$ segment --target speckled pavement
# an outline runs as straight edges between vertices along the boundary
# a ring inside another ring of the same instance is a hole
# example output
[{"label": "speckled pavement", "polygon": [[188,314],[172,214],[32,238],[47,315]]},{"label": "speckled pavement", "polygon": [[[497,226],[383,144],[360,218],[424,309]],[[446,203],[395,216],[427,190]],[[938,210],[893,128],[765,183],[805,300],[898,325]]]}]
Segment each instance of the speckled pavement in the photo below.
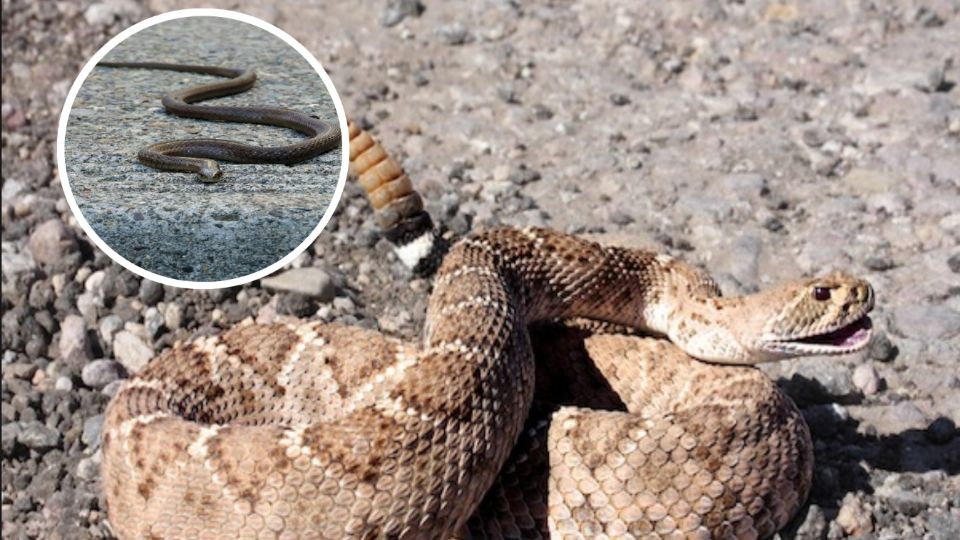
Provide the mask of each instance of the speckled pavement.
[{"label": "speckled pavement", "polygon": [[[222,164],[224,179],[216,185],[199,183],[194,174],[158,171],[137,163],[136,154],[141,147],[160,141],[182,138],[219,138],[263,146],[288,144],[303,136],[291,130],[269,126],[206,121],[172,116],[163,111],[160,100],[167,92],[217,80],[212,76],[153,70],[96,67],[81,89],[70,113],[65,148],[68,177],[81,212],[100,237],[115,251],[138,266],[162,276],[189,281],[218,281],[245,276],[273,264],[298,246],[312,232],[332,201],[340,171],[341,153],[339,149],[292,166],[277,164]],[[299,54],[269,32],[240,21],[204,17],[168,21],[139,32],[108,53],[106,61],[154,61],[250,68],[259,74],[255,88],[241,94],[212,100],[204,103],[240,106],[281,106],[317,116],[329,122],[338,123],[335,107],[319,76]]]}]

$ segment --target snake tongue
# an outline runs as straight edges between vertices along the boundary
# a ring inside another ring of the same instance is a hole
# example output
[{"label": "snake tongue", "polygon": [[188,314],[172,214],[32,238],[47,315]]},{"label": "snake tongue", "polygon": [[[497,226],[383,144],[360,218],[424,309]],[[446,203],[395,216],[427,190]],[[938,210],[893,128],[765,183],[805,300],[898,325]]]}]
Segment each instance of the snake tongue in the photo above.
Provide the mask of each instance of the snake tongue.
[{"label": "snake tongue", "polygon": [[847,348],[856,346],[865,342],[871,334],[872,322],[868,316],[864,316],[854,321],[847,325],[833,331],[800,339],[799,342],[803,343],[823,345],[828,345],[840,348]]}]

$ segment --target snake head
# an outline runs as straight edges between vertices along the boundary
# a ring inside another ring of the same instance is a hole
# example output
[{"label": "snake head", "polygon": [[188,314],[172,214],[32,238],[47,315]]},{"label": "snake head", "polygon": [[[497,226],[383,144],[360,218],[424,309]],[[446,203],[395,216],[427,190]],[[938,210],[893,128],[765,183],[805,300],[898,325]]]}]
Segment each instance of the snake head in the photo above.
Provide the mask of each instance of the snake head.
[{"label": "snake head", "polygon": [[222,178],[222,172],[217,162],[212,160],[203,160],[203,163],[197,172],[199,180],[203,183],[218,183]]},{"label": "snake head", "polygon": [[774,289],[770,296],[778,298],[782,307],[765,321],[761,335],[754,346],[769,356],[771,360],[810,355],[837,355],[850,353],[863,349],[870,341],[872,324],[868,315],[874,305],[874,292],[868,281],[840,272],[823,277],[803,280]]}]

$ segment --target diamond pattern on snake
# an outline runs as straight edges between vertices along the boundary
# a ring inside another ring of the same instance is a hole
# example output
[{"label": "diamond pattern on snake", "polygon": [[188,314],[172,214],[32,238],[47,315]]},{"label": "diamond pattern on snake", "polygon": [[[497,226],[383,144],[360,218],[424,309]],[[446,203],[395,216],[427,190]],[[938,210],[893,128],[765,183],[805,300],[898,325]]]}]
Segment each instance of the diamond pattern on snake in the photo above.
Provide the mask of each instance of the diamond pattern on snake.
[{"label": "diamond pattern on snake", "polygon": [[402,260],[417,272],[436,273],[421,340],[411,343],[365,329],[302,320],[262,326],[246,321],[219,336],[201,337],[162,353],[118,392],[108,409],[105,422],[103,472],[110,524],[121,538],[769,538],[793,516],[809,494],[813,467],[811,436],[796,406],[754,365],[798,356],[846,354],[863,348],[869,340],[873,290],[867,282],[843,273],[799,280],[748,296],[724,299],[707,273],[663,254],[606,245],[549,230],[501,228],[476,232],[448,247],[434,227],[408,177],[371,136],[351,124],[351,166]]}]

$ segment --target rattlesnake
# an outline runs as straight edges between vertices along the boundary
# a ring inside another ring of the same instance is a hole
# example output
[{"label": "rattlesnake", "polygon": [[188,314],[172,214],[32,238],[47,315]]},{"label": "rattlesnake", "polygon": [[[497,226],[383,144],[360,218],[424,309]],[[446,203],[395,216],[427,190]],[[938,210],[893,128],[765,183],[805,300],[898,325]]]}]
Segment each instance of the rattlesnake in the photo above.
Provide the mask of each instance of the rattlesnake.
[{"label": "rattlesnake", "polygon": [[[412,344],[359,328],[299,321],[262,326],[244,322],[219,336],[201,337],[164,353],[123,386],[107,409],[103,441],[103,476],[110,522],[120,538],[365,538],[534,537],[550,533],[565,537],[752,537],[769,535],[788,520],[808,494],[813,464],[809,432],[794,405],[756,368],[700,363],[680,351],[714,362],[747,364],[807,354],[840,354],[866,345],[873,294],[868,283],[843,274],[804,280],[743,298],[719,298],[715,284],[702,272],[664,255],[603,245],[548,230],[501,228],[473,234],[452,247],[440,266],[430,298],[422,344]],[[380,217],[408,264],[423,265],[438,240],[417,196],[403,185],[380,206]],[[351,144],[351,159],[364,187],[372,193],[404,176],[370,145]],[[676,347],[662,340],[601,332],[621,326],[669,337]],[[548,325],[533,330],[534,357],[528,326],[539,321]],[[586,320],[559,327],[552,321],[578,319]],[[406,205],[383,210],[406,196]]]}]

